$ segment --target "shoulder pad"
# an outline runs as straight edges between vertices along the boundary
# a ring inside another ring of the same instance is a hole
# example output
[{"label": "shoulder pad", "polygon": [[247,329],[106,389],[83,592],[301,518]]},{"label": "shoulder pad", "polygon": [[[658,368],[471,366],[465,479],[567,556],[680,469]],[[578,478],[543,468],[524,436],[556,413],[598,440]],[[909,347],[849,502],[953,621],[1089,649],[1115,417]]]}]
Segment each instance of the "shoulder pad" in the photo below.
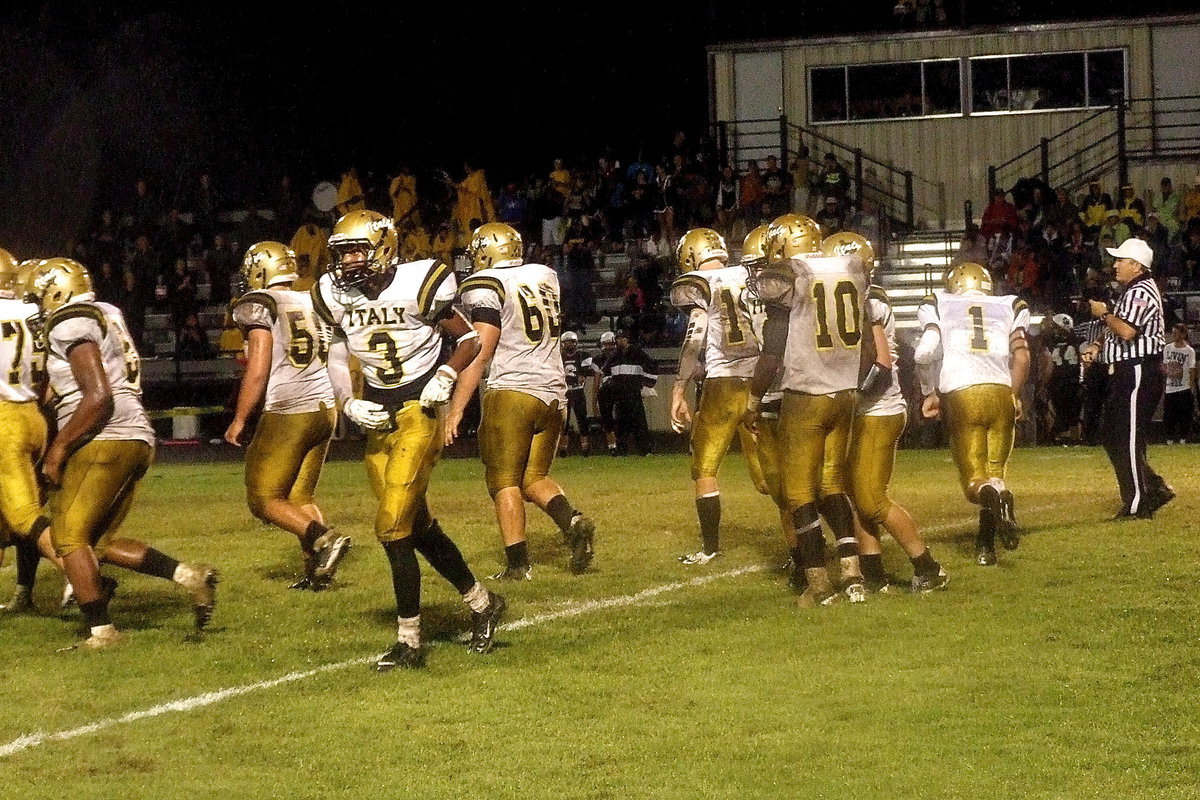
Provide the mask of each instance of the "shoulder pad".
[{"label": "shoulder pad", "polygon": [[506,293],[504,282],[494,276],[483,274],[474,274],[464,280],[459,287],[459,295],[462,296],[471,291],[478,290],[486,290],[493,291],[498,297],[501,303],[505,301]]},{"label": "shoulder pad", "polygon": [[1018,313],[1029,308],[1026,301],[1019,297],[1013,297],[1012,308],[1014,313]]},{"label": "shoulder pad", "polygon": [[236,309],[241,306],[249,304],[257,304],[262,306],[267,309],[273,321],[278,320],[278,310],[276,298],[272,296],[270,292],[262,291],[253,291],[245,294],[234,303],[233,308]]},{"label": "shoulder pad", "polygon": [[45,331],[47,335],[57,325],[68,320],[78,318],[89,318],[98,323],[103,337],[107,335],[107,321],[102,310],[94,304],[86,302],[67,304],[58,309],[49,316],[46,322]]},{"label": "shoulder pad", "polygon": [[322,321],[331,326],[337,326],[337,322],[324,297],[322,290],[322,285],[327,285],[332,286],[331,281],[327,281],[326,276],[322,275],[312,286],[309,293],[312,300],[314,312]]},{"label": "shoulder pad", "polygon": [[454,273],[451,267],[439,260],[434,260],[421,285],[418,294],[418,309],[422,317],[429,317],[434,309],[437,292],[442,283]]},{"label": "shoulder pad", "polygon": [[785,302],[795,286],[796,274],[790,266],[770,266],[760,271],[755,279],[756,291],[760,299],[768,303],[774,303]]},{"label": "shoulder pad", "polygon": [[674,281],[670,288],[670,301],[673,306],[682,309],[697,306],[703,308],[707,308],[711,300],[711,288],[707,280],[692,271],[681,276]]},{"label": "shoulder pad", "polygon": [[884,303],[890,305],[890,300],[885,290],[881,286],[875,285],[870,285],[868,289],[868,298],[872,300],[876,300]]}]

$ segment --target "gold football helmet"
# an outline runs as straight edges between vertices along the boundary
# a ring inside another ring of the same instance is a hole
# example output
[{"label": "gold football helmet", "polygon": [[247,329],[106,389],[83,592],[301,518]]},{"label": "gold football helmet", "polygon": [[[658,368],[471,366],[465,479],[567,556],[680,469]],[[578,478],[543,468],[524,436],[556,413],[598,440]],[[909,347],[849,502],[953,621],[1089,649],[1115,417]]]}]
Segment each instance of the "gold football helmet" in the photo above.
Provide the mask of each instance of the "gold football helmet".
[{"label": "gold football helmet", "polygon": [[861,259],[866,269],[871,270],[875,265],[875,255],[872,244],[863,236],[857,233],[849,231],[843,231],[829,235],[823,240],[821,248],[822,254],[826,256],[847,256],[857,254]]},{"label": "gold football helmet", "polygon": [[296,254],[290,247],[275,241],[263,241],[255,244],[248,249],[244,257],[241,270],[241,278],[249,290],[261,290],[277,284],[299,280],[298,264]]},{"label": "gold football helmet", "polygon": [[963,262],[952,267],[946,274],[944,278],[944,284],[947,291],[953,294],[963,294],[969,291],[976,291],[986,294],[991,294],[993,290],[992,278],[988,270],[979,264],[972,262]]},{"label": "gold football helmet", "polygon": [[7,250],[0,248],[0,296],[14,297],[19,296],[20,286],[20,264]]},{"label": "gold football helmet", "polygon": [[755,264],[765,261],[766,253],[767,235],[770,227],[768,223],[756,227],[747,234],[743,242],[742,253],[742,263],[748,265]]},{"label": "gold football helmet", "polygon": [[697,269],[704,263],[713,259],[719,259],[724,266],[729,260],[728,250],[724,239],[719,233],[709,228],[695,228],[686,232],[680,240],[676,252],[680,272],[689,272]]},{"label": "gold football helmet", "polygon": [[809,217],[798,214],[786,214],[772,221],[767,234],[766,255],[768,262],[798,257],[804,255],[820,252],[822,239],[819,225]]},{"label": "gold football helmet", "polygon": [[[385,271],[393,264],[398,254],[398,237],[392,220],[379,213],[368,210],[356,210],[346,214],[336,222],[328,241],[331,258],[329,270],[337,287],[344,290],[360,286],[372,277]],[[352,253],[365,253],[365,260],[351,259],[348,264],[346,257]]]},{"label": "gold football helmet", "polygon": [[523,241],[519,231],[505,223],[494,222],[484,224],[476,228],[465,252],[472,265],[472,272],[495,267],[520,265],[523,259]]},{"label": "gold football helmet", "polygon": [[38,305],[43,314],[49,314],[71,301],[77,299],[90,299],[94,296],[91,278],[86,268],[75,260],[63,257],[56,257],[40,261],[25,285],[26,301]]}]

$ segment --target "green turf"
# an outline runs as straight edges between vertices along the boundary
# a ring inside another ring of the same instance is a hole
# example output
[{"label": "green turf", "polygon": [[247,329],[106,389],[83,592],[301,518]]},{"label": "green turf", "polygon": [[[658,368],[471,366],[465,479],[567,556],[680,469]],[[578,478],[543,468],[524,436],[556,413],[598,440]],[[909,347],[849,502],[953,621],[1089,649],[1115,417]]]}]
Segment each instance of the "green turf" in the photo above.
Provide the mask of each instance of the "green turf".
[{"label": "green turf", "polygon": [[[504,586],[513,619],[561,616],[500,634],[505,646],[481,659],[454,641],[469,619],[461,600],[433,574],[425,577],[425,636],[433,643],[426,672],[377,675],[360,663],[187,711],[130,722],[0,757],[0,798],[465,798],[1187,798],[1200,796],[1195,683],[1200,655],[1196,606],[1197,523],[1189,492],[1200,472],[1194,447],[1154,448],[1150,457],[1182,495],[1153,521],[1110,523],[1117,491],[1107,462],[1098,450],[1017,450],[1010,476],[1026,538],[992,570],[971,565],[973,510],[961,499],[946,452],[905,452],[899,457],[895,496],[911,508],[952,578],[948,591],[928,596],[875,597],[865,605],[799,610],[775,566],[785,557],[770,504],[750,490],[738,457],[723,472],[725,556],[704,567],[684,567],[675,557],[696,547],[694,510],[684,457],[565,459],[555,467],[571,498],[599,522],[596,568],[580,578],[565,571],[567,554],[546,518],[531,513],[534,581]],[[357,542],[333,590],[322,594],[289,592],[299,561],[291,538],[251,520],[243,505],[237,464],[164,465],[152,469],[125,530],[180,558],[211,560],[222,570],[221,596],[211,632],[196,638],[184,598],[167,583],[123,572],[112,616],[131,636],[128,646],[102,654],[54,653],[81,635],[79,617],[54,611],[61,580],[44,565],[37,598],[42,614],[0,619],[5,669],[0,685],[0,747],[22,735],[67,730],[177,700],[380,653],[393,637],[393,611],[385,561],[368,532],[374,511],[360,463],[332,463],[321,486],[326,515]],[[460,460],[439,465],[432,494],[434,510],[480,575],[498,569],[503,557],[477,462]],[[761,569],[646,594],[636,603],[579,605],[747,567]],[[889,542],[887,567],[907,579],[908,562]],[[0,571],[0,596],[8,597],[14,579],[11,562]]]}]

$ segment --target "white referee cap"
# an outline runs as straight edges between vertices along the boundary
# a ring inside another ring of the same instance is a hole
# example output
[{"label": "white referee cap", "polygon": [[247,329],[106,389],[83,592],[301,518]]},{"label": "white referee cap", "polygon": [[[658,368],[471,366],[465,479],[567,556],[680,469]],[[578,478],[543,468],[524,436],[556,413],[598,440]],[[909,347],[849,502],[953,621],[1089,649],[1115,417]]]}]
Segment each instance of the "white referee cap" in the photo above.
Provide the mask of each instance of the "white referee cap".
[{"label": "white referee cap", "polygon": [[1135,260],[1147,269],[1150,269],[1153,259],[1153,249],[1143,240],[1135,238],[1129,238],[1117,248],[1106,248],[1107,252],[1115,258],[1129,258]]},{"label": "white referee cap", "polygon": [[1063,329],[1070,330],[1074,328],[1074,322],[1071,316],[1065,313],[1061,313],[1053,315],[1052,320],[1054,324]]}]

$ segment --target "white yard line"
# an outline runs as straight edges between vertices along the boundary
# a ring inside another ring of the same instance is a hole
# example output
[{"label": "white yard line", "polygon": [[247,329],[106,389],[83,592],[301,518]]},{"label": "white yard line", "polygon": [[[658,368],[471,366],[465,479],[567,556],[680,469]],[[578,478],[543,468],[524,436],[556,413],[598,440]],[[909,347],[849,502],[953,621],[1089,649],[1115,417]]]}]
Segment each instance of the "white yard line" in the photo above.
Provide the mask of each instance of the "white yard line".
[{"label": "white yard line", "polygon": [[[37,732],[21,736],[0,746],[0,758],[8,757],[47,743],[66,741],[113,727],[171,713],[182,713],[213,705],[226,700],[351,667],[371,663],[376,657],[359,657],[306,670],[292,672],[270,680],[217,690],[131,712],[118,717],[111,717],[74,728],[49,733]],[[570,604],[557,610],[515,620],[499,627],[504,631],[516,631],[597,611],[635,606],[664,594],[770,569],[770,564],[757,564],[648,588],[633,594]],[[939,533],[963,527],[969,521],[928,527],[923,530],[928,533]],[[1028,512],[1040,512],[1053,506],[1030,508]]]}]

